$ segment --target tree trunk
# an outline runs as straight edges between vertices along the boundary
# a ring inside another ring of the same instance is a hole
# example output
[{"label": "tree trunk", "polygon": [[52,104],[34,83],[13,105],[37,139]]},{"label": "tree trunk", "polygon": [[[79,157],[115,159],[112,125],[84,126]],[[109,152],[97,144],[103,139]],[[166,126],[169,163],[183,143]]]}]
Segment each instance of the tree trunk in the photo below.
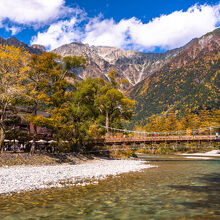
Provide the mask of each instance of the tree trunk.
[{"label": "tree trunk", "polygon": [[[35,153],[36,145],[36,141],[37,131],[37,127],[34,123],[34,131],[33,142],[31,146],[30,153],[30,154],[34,154]],[[34,108],[34,112],[33,110],[34,116],[37,116],[37,103]]]},{"label": "tree trunk", "polygon": [[0,153],[4,152],[3,151],[4,144],[5,134],[4,130],[1,126],[0,128]]},{"label": "tree trunk", "polygon": [[34,133],[33,142],[31,146],[30,153],[30,154],[34,154],[35,153],[36,145],[36,140],[37,132],[37,128],[35,124],[34,127]]},{"label": "tree trunk", "polygon": [[81,148],[80,143],[80,138],[81,140],[79,130],[78,125],[79,127],[78,123],[79,122],[75,120],[74,123],[74,131],[76,140],[75,147],[75,152],[79,152],[80,146]]},{"label": "tree trunk", "polygon": [[107,110],[106,112],[106,134],[110,133],[109,132],[109,114]]}]

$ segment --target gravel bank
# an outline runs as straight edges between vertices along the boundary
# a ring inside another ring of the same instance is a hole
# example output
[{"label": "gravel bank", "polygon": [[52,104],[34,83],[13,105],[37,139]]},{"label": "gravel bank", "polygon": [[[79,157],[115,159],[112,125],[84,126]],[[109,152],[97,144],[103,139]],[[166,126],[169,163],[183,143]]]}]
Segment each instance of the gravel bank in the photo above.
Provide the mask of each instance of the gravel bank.
[{"label": "gravel bank", "polygon": [[0,194],[17,192],[26,191],[36,190],[44,188],[59,187],[63,187],[69,185],[84,185],[89,183],[90,181],[97,182],[97,180],[103,179],[110,175],[116,175],[133,171],[140,171],[140,170],[152,167],[151,165],[147,164],[143,161],[127,160],[101,160],[96,162],[83,164],[73,165],[67,165],[45,166],[30,166],[0,167]]},{"label": "gravel bank", "polygon": [[188,156],[190,157],[186,157],[184,158],[190,159],[203,160],[211,160],[214,158],[210,157],[200,157]]},{"label": "gravel bank", "polygon": [[203,153],[183,153],[179,155],[194,156],[209,156],[216,157],[220,157],[220,150],[214,150],[212,151],[211,151]]}]

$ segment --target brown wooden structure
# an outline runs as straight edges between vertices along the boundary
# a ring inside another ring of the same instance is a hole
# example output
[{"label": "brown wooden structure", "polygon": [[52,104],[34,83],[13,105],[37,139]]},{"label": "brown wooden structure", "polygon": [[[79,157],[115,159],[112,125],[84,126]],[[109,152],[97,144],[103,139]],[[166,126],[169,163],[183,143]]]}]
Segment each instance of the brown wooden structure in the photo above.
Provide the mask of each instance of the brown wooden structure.
[{"label": "brown wooden structure", "polygon": [[194,136],[166,136],[146,137],[127,137],[119,138],[111,137],[100,139],[88,141],[92,144],[103,145],[117,145],[126,144],[130,145],[131,144],[139,144],[166,143],[170,143],[193,142],[219,142],[220,140],[218,137],[217,139],[215,135],[198,135]]}]

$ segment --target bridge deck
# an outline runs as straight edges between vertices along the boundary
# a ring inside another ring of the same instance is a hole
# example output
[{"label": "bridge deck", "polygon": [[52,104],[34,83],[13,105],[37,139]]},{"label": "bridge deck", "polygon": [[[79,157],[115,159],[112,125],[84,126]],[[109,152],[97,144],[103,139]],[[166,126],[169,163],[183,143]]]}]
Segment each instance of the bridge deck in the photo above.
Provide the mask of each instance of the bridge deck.
[{"label": "bridge deck", "polygon": [[182,142],[187,142],[187,141],[191,142],[202,141],[208,142],[210,141],[217,142],[220,140],[218,137],[217,139],[215,135],[199,135],[195,136],[165,136],[147,137],[129,137],[119,138],[111,137],[92,141],[93,143],[102,144],[121,144],[126,143],[124,144],[141,143],[153,143],[151,142],[160,143]]}]

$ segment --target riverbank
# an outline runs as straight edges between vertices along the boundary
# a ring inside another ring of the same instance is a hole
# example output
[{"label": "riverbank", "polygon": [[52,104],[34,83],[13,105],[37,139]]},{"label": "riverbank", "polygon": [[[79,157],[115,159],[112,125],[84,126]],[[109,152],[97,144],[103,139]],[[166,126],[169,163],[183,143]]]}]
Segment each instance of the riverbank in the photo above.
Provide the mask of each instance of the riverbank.
[{"label": "riverbank", "polygon": [[118,175],[124,173],[137,171],[141,171],[143,169],[154,167],[144,161],[128,160],[110,160],[101,159],[97,160],[92,160],[82,164],[72,165],[59,165],[37,166],[22,166],[0,167],[0,194],[13,193],[17,192],[37,190],[45,188],[62,187],[72,186],[77,185],[85,185],[97,182],[111,175]]},{"label": "riverbank", "polygon": [[42,165],[48,165],[69,164],[77,164],[84,163],[84,162],[96,158],[89,155],[85,155],[73,153],[57,154],[37,153],[32,155],[28,153],[24,152],[15,152],[17,153],[10,152],[7,152],[0,154],[0,167],[9,166],[16,166],[25,165],[23,166],[32,165],[37,165],[35,166]]},{"label": "riverbank", "polygon": [[220,150],[213,150],[208,152],[202,153],[183,153],[179,155],[192,156],[204,156],[208,157],[206,156],[215,157],[220,157]]}]

